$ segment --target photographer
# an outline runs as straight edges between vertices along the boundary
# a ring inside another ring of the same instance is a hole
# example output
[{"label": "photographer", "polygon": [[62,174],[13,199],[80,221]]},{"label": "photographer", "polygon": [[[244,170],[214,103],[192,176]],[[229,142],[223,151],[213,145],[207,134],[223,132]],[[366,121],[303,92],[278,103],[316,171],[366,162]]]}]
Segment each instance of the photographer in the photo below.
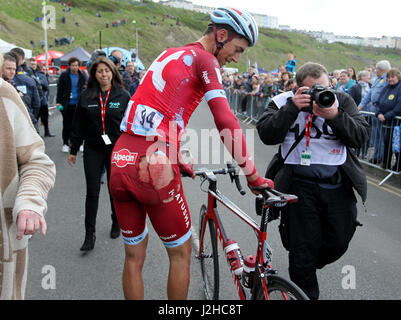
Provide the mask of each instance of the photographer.
[{"label": "photographer", "polygon": [[[322,65],[308,62],[301,67],[296,76],[297,88],[293,91],[289,91],[274,97],[259,121],[257,127],[260,138],[267,145],[281,144],[278,153],[270,164],[265,175],[274,180],[275,186],[279,191],[296,195],[300,198],[297,203],[289,205],[281,212],[281,224],[279,228],[283,244],[289,252],[289,273],[292,281],[302,288],[310,299],[318,299],[319,293],[316,271],[340,258],[346,251],[358,223],[356,219],[357,211],[353,187],[358,192],[364,203],[367,195],[367,186],[365,173],[350,148],[360,148],[369,137],[369,126],[351,97],[343,92],[334,92],[329,89],[329,79],[327,70]],[[276,169],[273,174],[271,167]],[[313,85],[321,85],[320,88]]]}]

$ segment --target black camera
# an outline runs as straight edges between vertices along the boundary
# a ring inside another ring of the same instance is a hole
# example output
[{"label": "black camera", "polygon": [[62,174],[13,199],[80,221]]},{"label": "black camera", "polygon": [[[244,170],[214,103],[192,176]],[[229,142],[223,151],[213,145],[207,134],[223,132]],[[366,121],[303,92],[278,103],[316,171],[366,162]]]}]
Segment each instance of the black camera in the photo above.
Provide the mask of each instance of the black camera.
[{"label": "black camera", "polygon": [[314,102],[315,100],[319,107],[323,108],[327,108],[332,106],[335,101],[336,97],[334,91],[331,89],[319,84],[315,84],[311,89],[303,91],[302,94],[307,94],[311,96],[311,99],[310,108],[306,108],[302,111],[308,111],[306,109],[311,110],[311,109],[313,105],[313,100]]}]

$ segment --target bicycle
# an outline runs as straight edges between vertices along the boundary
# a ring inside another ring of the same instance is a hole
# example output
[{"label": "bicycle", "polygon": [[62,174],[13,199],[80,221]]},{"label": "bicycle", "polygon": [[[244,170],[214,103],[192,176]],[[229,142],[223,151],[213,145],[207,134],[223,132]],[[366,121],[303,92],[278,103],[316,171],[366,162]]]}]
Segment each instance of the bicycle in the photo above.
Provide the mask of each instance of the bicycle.
[{"label": "bicycle", "polygon": [[[207,299],[215,300],[219,299],[219,264],[217,243],[219,240],[226,252],[227,259],[240,299],[250,300],[270,300],[275,298],[289,300],[309,300],[304,292],[294,283],[278,275],[271,265],[272,257],[272,251],[266,239],[266,232],[271,206],[283,206],[297,201],[297,196],[284,194],[270,188],[255,188],[263,196],[263,205],[266,210],[262,210],[260,226],[257,223],[217,189],[217,174],[230,174],[231,182],[235,182],[238,191],[244,196],[245,192],[242,188],[239,179],[239,168],[232,164],[227,164],[227,168],[223,168],[215,170],[204,168],[195,171],[194,174],[202,178],[201,186],[206,180],[209,184],[207,189],[208,197],[207,205],[202,205],[200,212],[199,234],[200,242],[197,258],[200,262],[205,295]],[[256,256],[254,272],[248,275],[243,272],[244,259],[238,247],[232,246],[233,242],[227,235],[217,210],[217,201],[222,204],[246,223],[256,232],[258,242]],[[227,248],[236,248],[228,252]]]}]

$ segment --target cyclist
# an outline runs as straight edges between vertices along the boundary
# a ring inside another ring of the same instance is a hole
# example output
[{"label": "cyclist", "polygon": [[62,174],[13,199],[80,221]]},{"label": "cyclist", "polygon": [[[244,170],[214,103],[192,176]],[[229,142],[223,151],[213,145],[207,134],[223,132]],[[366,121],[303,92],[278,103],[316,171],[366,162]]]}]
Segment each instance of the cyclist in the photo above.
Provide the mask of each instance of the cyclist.
[{"label": "cyclist", "polygon": [[179,167],[190,172],[190,168],[179,161],[179,145],[180,137],[193,112],[204,97],[208,104],[224,143],[246,176],[249,186],[273,186],[271,181],[259,176],[246,145],[239,123],[231,111],[223,89],[220,68],[227,63],[238,60],[247,47],[255,45],[258,37],[258,29],[254,19],[249,13],[229,8],[218,8],[211,15],[211,22],[199,41],[177,48],[171,48],[164,51],[151,65],[130,102],[121,125],[122,134],[113,150],[110,188],[113,198],[125,245],[125,264],[123,274],[123,288],[126,299],[142,299],[144,295],[142,269],[144,263],[148,238],[148,230],[145,222],[147,213],[153,226],[166,248],[170,262],[167,290],[168,299],[186,299],[188,290],[191,247],[191,223],[187,204],[183,194]]}]

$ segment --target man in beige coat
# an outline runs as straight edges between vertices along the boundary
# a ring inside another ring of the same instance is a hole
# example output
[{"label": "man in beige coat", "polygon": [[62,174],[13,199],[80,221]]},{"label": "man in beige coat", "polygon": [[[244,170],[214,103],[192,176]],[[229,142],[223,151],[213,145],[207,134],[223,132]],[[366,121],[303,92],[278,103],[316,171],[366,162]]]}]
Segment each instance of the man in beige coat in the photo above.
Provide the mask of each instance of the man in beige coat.
[{"label": "man in beige coat", "polygon": [[[47,227],[44,215],[47,209],[47,196],[49,191],[54,185],[56,172],[54,163],[45,153],[44,142],[37,133],[33,126],[26,108],[19,95],[12,85],[0,78],[0,299],[24,299],[27,275],[28,253],[28,235],[32,235],[41,228],[44,235],[46,233]],[[0,70],[2,67],[3,58],[0,53]]]}]

